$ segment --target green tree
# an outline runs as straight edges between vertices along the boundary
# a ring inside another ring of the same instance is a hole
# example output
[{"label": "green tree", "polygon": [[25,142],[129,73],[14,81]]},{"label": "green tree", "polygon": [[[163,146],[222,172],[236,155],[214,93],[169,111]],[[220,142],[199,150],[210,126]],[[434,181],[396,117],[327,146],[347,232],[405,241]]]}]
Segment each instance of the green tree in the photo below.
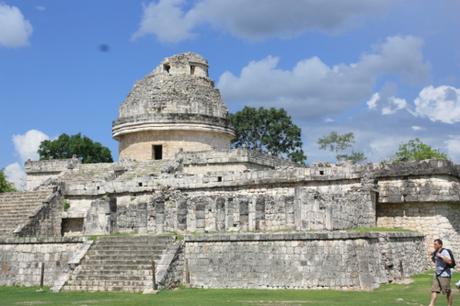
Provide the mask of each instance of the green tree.
[{"label": "green tree", "polygon": [[332,132],[325,136],[318,139],[317,143],[318,143],[321,150],[325,150],[333,152],[336,154],[336,159],[338,162],[347,160],[353,163],[358,163],[366,160],[364,153],[354,151],[352,148],[355,142],[354,134],[351,132],[343,134],[339,134],[333,130]]},{"label": "green tree", "polygon": [[232,142],[232,147],[246,147],[250,149],[256,149],[269,154],[303,164],[306,158],[302,148],[301,133],[301,129],[293,123],[291,118],[284,109],[266,108],[255,108],[246,106],[240,111],[230,115],[230,120],[235,129],[236,135]]},{"label": "green tree", "polygon": [[113,161],[110,150],[106,147],[97,142],[92,141],[89,137],[83,136],[80,133],[70,136],[64,133],[54,140],[46,140],[41,143],[38,150],[40,160],[72,158],[74,155],[82,160],[82,163],[88,163],[111,162]]},{"label": "green tree", "polygon": [[3,171],[4,170],[0,170],[0,193],[7,192],[11,192],[15,191],[13,184],[8,181],[7,180],[5,175]]},{"label": "green tree", "polygon": [[447,159],[447,155],[441,152],[437,149],[435,149],[428,145],[421,142],[419,138],[414,139],[410,140],[406,143],[400,145],[398,151],[395,153],[394,160],[398,162],[405,161],[412,161],[417,160],[432,159],[445,160]]}]

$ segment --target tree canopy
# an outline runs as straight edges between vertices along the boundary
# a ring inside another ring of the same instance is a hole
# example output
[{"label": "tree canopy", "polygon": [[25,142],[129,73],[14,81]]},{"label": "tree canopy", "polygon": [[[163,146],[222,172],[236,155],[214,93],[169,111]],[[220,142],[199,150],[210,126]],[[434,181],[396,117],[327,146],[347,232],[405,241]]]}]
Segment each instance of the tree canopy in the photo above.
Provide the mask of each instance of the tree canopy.
[{"label": "tree canopy", "polygon": [[447,160],[447,154],[441,152],[437,149],[435,149],[428,145],[422,142],[418,137],[414,139],[410,140],[406,143],[400,145],[398,151],[395,153],[394,160],[398,162],[405,161],[412,161],[419,160],[430,159]]},{"label": "tree canopy", "polygon": [[80,133],[70,136],[64,133],[54,140],[46,140],[41,143],[38,150],[40,160],[57,159],[62,159],[71,158],[75,156],[81,159],[83,163],[88,163],[111,162],[113,161],[110,150],[98,142],[95,142],[89,138],[80,134]]},{"label": "tree canopy", "polygon": [[336,159],[338,162],[347,160],[353,163],[357,163],[366,160],[366,156],[361,152],[354,151],[352,148],[355,141],[354,134],[351,132],[343,134],[340,134],[334,131],[331,132],[331,133],[318,139],[317,144],[318,142],[320,150],[325,150],[333,152],[336,154]]},{"label": "tree canopy", "polygon": [[256,149],[269,154],[303,164],[306,157],[302,149],[301,130],[298,126],[294,124],[291,118],[284,109],[266,108],[255,108],[246,106],[240,111],[230,115],[230,120],[235,129],[236,135],[232,142],[232,147],[246,147],[249,149]]},{"label": "tree canopy", "polygon": [[11,183],[7,180],[3,170],[0,170],[0,193],[7,192],[11,192],[15,191],[15,189],[12,183]]}]

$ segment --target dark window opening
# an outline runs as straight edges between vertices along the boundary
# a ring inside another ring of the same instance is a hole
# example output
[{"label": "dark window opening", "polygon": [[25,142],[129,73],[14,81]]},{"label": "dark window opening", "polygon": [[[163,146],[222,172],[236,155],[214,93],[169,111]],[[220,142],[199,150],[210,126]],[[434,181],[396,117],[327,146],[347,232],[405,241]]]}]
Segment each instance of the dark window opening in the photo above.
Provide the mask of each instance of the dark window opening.
[{"label": "dark window opening", "polygon": [[140,181],[138,184],[139,187],[142,187],[143,185],[142,181],[141,183]]},{"label": "dark window opening", "polygon": [[63,218],[61,222],[61,235],[63,235],[63,236],[68,233],[81,233],[83,230],[84,218]]},{"label": "dark window opening", "polygon": [[169,73],[170,69],[171,68],[169,64],[164,64],[163,66],[163,70],[167,72],[168,73]]},{"label": "dark window opening", "polygon": [[222,182],[222,176],[218,176],[217,179],[218,182]]},{"label": "dark window opening", "polygon": [[322,170],[319,171],[320,175],[324,175],[324,171]]},{"label": "dark window opening", "polygon": [[162,160],[162,145],[153,145],[153,159],[156,160]]},{"label": "dark window opening", "polygon": [[190,71],[191,75],[194,75],[195,71],[195,66],[193,65],[190,66]]}]

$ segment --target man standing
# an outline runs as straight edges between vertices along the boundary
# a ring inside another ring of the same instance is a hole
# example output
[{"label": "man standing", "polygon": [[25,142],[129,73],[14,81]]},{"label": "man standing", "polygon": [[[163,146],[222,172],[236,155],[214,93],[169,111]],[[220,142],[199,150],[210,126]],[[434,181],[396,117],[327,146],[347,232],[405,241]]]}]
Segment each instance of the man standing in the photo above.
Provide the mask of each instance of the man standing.
[{"label": "man standing", "polygon": [[432,254],[432,260],[435,264],[435,274],[433,278],[432,287],[431,291],[432,291],[431,301],[429,306],[434,306],[437,298],[437,295],[441,292],[446,295],[448,304],[448,306],[452,306],[453,297],[451,291],[450,287],[451,275],[451,269],[449,266],[452,262],[451,256],[447,250],[442,247],[443,243],[441,239],[434,239],[434,251]]}]

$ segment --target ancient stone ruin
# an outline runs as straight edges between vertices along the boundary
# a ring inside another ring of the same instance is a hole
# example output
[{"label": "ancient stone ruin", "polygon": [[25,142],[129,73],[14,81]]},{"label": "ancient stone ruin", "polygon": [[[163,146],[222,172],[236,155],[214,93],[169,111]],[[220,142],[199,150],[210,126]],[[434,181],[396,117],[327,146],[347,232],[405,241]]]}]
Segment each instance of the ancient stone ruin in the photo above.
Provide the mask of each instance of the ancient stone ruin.
[{"label": "ancient stone ruin", "polygon": [[[304,288],[373,289],[384,283],[398,281],[426,269],[428,265],[427,253],[433,239],[440,237],[452,250],[460,250],[460,206],[459,166],[447,161],[427,161],[392,164],[388,163],[360,165],[323,163],[305,167],[258,152],[241,149],[229,149],[234,132],[228,120],[227,109],[218,91],[208,77],[208,64],[204,58],[194,53],[185,53],[167,58],[150,74],[136,84],[120,107],[119,117],[113,122],[113,137],[119,141],[120,160],[114,163],[82,164],[78,159],[35,161],[26,161],[27,191],[0,194],[0,285],[38,285],[41,279],[56,291],[69,290],[150,292],[179,285],[209,288]],[[396,228],[394,231],[374,231],[376,227]]]}]

